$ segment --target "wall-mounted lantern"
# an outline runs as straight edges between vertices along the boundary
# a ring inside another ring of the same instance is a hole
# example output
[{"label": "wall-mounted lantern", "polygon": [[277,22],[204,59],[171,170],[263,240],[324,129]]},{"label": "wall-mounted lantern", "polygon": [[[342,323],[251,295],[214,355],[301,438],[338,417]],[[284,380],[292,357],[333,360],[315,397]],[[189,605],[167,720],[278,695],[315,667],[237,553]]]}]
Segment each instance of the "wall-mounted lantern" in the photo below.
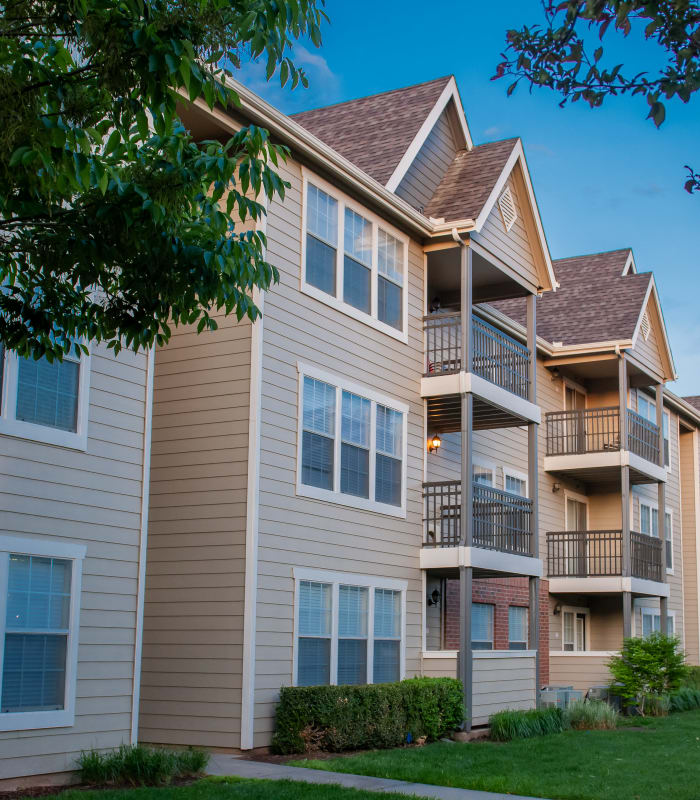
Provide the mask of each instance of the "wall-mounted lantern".
[{"label": "wall-mounted lantern", "polygon": [[441,439],[437,433],[433,437],[428,440],[428,453],[437,453],[441,445]]}]

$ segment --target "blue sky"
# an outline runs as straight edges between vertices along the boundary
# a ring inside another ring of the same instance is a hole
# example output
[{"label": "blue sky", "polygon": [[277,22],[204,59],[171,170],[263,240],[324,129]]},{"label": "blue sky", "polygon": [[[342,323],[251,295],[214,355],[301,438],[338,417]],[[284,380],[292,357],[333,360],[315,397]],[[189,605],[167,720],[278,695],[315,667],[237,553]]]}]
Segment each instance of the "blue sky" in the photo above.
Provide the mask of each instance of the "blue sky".
[{"label": "blue sky", "polygon": [[[700,195],[690,196],[682,188],[687,163],[700,170],[700,95],[689,105],[671,104],[661,130],[645,119],[647,108],[644,98],[614,99],[595,111],[580,103],[560,109],[556,95],[544,89],[531,94],[522,85],[510,99],[505,96],[509,80],[490,81],[504,46],[506,29],[542,20],[540,0],[504,0],[488,3],[375,0],[327,0],[326,10],[330,18],[321,49],[297,46],[296,59],[307,71],[311,87],[292,92],[264,82],[258,69],[245,69],[243,81],[285,112],[292,112],[392,89],[454,73],[475,143],[517,136],[522,138],[552,256],[556,258],[632,246],[639,271],[654,271],[680,379],[670,388],[679,395],[700,393]],[[640,68],[657,56],[650,47],[627,42],[619,44],[625,60]]]}]

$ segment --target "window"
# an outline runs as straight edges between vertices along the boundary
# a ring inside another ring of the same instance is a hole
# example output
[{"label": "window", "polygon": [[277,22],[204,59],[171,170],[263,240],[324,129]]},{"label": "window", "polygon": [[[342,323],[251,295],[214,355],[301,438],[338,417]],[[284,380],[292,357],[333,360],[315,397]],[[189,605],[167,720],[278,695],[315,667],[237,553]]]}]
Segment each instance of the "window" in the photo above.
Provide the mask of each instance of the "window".
[{"label": "window", "polygon": [[[642,636],[647,637],[653,632],[660,632],[661,628],[661,622],[660,611],[652,608],[645,608],[641,608],[642,626]],[[669,635],[675,634],[675,620],[670,612],[667,617],[667,630]]]},{"label": "window", "polygon": [[23,358],[0,348],[0,432],[63,446],[85,448],[87,439],[87,413],[89,357],[78,359],[73,356],[64,356],[63,362],[55,361],[51,364],[45,357],[38,360]]},{"label": "window", "polygon": [[331,186],[316,178],[309,179],[305,176],[305,232],[302,271],[302,291],[396,338],[406,341],[407,307],[404,287],[406,283],[408,240],[377,217],[358,207]]},{"label": "window", "polygon": [[527,477],[523,474],[504,468],[504,485],[505,491],[524,497],[528,497],[528,490]]},{"label": "window", "polygon": [[473,482],[480,485],[490,486],[494,486],[494,469],[474,463],[472,468]]},{"label": "window", "polygon": [[[642,392],[637,391],[637,412],[643,417],[656,425],[656,402]],[[664,410],[663,416],[664,462],[665,467],[670,465],[670,413]]]},{"label": "window", "polygon": [[367,510],[403,516],[405,508],[405,483],[407,406],[309,366],[300,365],[300,465],[297,486],[298,494]]},{"label": "window", "polygon": [[477,650],[492,650],[494,642],[494,606],[490,604],[478,603],[472,603],[471,620],[471,629],[472,649]]},{"label": "window", "polygon": [[86,548],[76,545],[22,539],[18,537],[0,537],[0,731],[72,725],[74,709],[81,560]]},{"label": "window", "polygon": [[509,649],[514,650],[523,650],[527,649],[528,643],[528,611],[527,607],[510,606],[508,612]]},{"label": "window", "polygon": [[588,609],[564,608],[561,613],[562,621],[562,634],[563,650],[566,652],[573,652],[584,651],[587,649],[588,625],[588,619],[589,613]]},{"label": "window", "polygon": [[[656,504],[651,501],[640,499],[639,504],[640,526],[640,532],[644,534],[658,538],[659,534],[658,515],[658,508]],[[666,559],[666,567],[668,572],[672,572],[673,568],[673,526],[672,513],[667,509],[665,513],[665,537]]]},{"label": "window", "polygon": [[323,572],[296,568],[295,572],[297,604],[295,655],[295,686],[335,684],[350,685],[399,681],[404,673],[404,637],[405,581]]}]

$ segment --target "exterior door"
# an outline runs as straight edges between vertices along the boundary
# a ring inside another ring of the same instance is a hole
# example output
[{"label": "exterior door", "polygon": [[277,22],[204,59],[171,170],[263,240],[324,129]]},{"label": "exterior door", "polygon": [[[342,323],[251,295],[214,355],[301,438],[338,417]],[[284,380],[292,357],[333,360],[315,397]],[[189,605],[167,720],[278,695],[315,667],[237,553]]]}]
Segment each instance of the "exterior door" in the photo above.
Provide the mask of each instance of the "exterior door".
[{"label": "exterior door", "polygon": [[567,416],[569,445],[566,452],[579,453],[586,453],[586,441],[584,415],[583,412],[585,408],[585,394],[571,386],[565,384],[565,410],[572,413]]},{"label": "exterior door", "polygon": [[587,530],[587,504],[571,497],[566,497],[566,530],[571,533],[567,538],[567,549],[566,558],[568,576],[580,576],[584,577],[588,575],[587,564],[588,553],[587,548],[587,538],[585,534]]}]

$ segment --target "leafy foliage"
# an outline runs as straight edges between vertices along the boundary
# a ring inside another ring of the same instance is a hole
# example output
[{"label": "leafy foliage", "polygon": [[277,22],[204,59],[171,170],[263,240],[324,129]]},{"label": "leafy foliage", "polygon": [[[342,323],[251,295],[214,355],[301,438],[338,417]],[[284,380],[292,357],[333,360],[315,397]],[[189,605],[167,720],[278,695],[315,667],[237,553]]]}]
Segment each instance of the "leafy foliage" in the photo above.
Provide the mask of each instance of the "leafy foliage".
[{"label": "leafy foliage", "polygon": [[[687,103],[700,87],[700,4],[693,0],[542,0],[545,24],[507,30],[507,48],[497,69],[495,79],[509,76],[515,79],[508,87],[509,96],[523,79],[531,87],[548,87],[562,96],[561,104],[583,100],[593,107],[599,107],[607,97],[629,94],[644,96],[648,106],[648,116],[658,128],[666,118],[666,103],[675,98]],[[605,57],[605,48],[610,39],[610,32],[644,39],[656,46],[665,62],[656,72],[628,73],[623,63],[614,63]],[[700,189],[700,176],[687,166],[689,175],[684,187],[690,192]]]},{"label": "leafy foliage", "polygon": [[683,679],[682,684],[683,687],[688,687],[700,690],[700,666],[687,666],[687,672]]},{"label": "leafy foliage", "polygon": [[663,710],[663,702],[660,698],[679,688],[687,671],[684,661],[684,655],[678,638],[655,632],[644,638],[625,638],[620,654],[612,657],[608,665],[615,685],[615,690],[623,699],[625,706],[637,705],[642,716],[650,700],[652,704],[652,710]]},{"label": "leafy foliage", "polygon": [[613,729],[617,727],[619,715],[617,711],[603,700],[575,700],[563,712],[564,727],[576,730],[602,730]]},{"label": "leafy foliage", "polygon": [[197,323],[197,331],[216,328],[213,310],[256,318],[258,311],[252,300],[253,287],[268,288],[279,276],[264,256],[265,236],[257,230],[242,231],[239,223],[261,219],[265,200],[284,195],[285,185],[275,169],[288,152],[257,126],[245,127],[228,141],[195,142],[178,119],[178,105],[200,98],[210,109],[240,102],[228,80],[246,57],[266,59],[268,79],[277,71],[282,84],[307,84],[303,71],[295,66],[289,54],[293,40],[306,36],[319,45],[323,0],[73,0],[67,4],[45,0],[0,0],[0,284],[0,341],[23,356],[58,358],[88,340],[104,341],[117,352],[123,345],[134,349],[167,342],[171,323]]},{"label": "leafy foliage", "polygon": [[505,710],[494,714],[489,718],[490,738],[495,741],[503,742],[561,732],[565,726],[561,709],[554,707],[547,707],[538,709],[526,710]]},{"label": "leafy foliage", "polygon": [[105,752],[94,750],[82,752],[78,760],[78,765],[83,783],[94,785],[121,784],[138,785],[160,785],[167,784],[175,778],[192,777],[202,774],[209,760],[209,753],[191,748],[183,751],[150,748],[142,746],[121,745],[117,750]]},{"label": "leafy foliage", "polygon": [[670,710],[673,712],[694,710],[700,708],[700,689],[687,686],[683,686],[671,694],[669,699],[670,705]]},{"label": "leafy foliage", "polygon": [[463,693],[461,682],[451,678],[413,678],[396,683],[352,686],[283,687],[277,709],[276,728],[272,743],[273,751],[279,753],[297,753],[315,750],[339,751],[366,748],[390,748],[423,738],[433,741],[455,730],[464,720]]}]

